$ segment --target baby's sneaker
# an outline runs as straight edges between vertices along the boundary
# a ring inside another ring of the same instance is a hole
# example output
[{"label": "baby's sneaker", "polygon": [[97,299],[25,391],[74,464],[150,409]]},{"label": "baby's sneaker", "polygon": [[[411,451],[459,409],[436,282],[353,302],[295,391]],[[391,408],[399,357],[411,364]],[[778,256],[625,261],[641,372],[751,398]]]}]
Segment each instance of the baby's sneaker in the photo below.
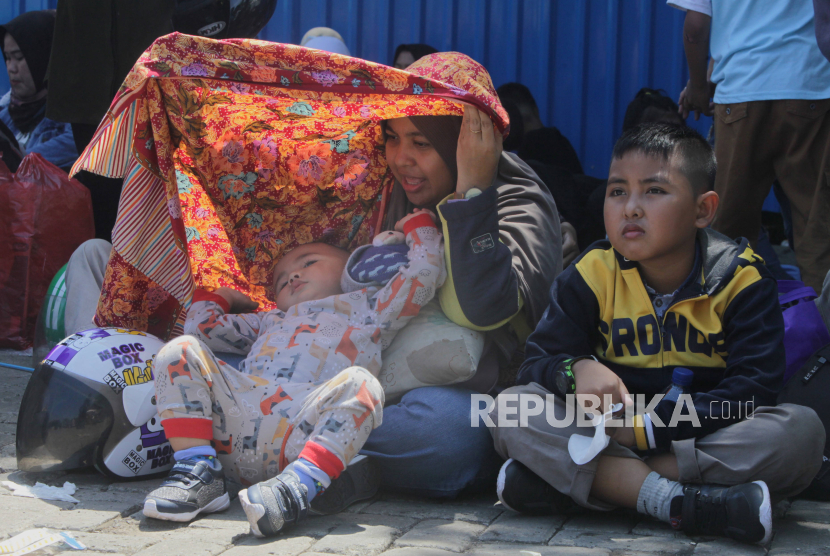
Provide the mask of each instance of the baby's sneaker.
[{"label": "baby's sneaker", "polygon": [[292,470],[285,470],[278,476],[250,487],[246,490],[240,491],[239,498],[243,509],[247,517],[253,534],[258,537],[272,537],[282,530],[306,518],[309,508],[307,487],[300,482],[299,478]]},{"label": "baby's sneaker", "polygon": [[147,495],[144,502],[143,512],[145,516],[158,519],[183,522],[190,521],[198,514],[222,511],[229,507],[230,501],[226,486],[224,470],[217,459],[211,458],[213,460],[191,458],[177,462],[162,485]]}]

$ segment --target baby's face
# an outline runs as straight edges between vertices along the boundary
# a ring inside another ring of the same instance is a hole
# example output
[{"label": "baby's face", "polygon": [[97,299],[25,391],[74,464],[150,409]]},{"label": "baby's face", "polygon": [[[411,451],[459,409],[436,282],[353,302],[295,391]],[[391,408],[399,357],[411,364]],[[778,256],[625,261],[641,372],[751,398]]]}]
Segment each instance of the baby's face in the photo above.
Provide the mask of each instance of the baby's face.
[{"label": "baby's face", "polygon": [[286,311],[292,306],[305,301],[316,300],[343,293],[340,285],[341,275],[348,259],[349,254],[327,244],[313,243],[299,246],[283,257],[275,268],[275,293],[277,305],[280,310]]}]

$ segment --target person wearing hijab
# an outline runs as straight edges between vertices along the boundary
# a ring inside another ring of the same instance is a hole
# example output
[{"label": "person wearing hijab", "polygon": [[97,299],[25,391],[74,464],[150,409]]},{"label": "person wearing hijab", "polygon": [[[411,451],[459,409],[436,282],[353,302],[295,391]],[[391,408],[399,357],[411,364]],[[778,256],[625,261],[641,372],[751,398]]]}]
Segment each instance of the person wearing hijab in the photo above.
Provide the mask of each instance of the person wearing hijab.
[{"label": "person wearing hijab", "polygon": [[[472,416],[473,393],[489,393],[497,384],[499,369],[505,369],[540,319],[548,301],[548,289],[562,269],[562,242],[556,203],[539,177],[514,154],[502,150],[502,134],[486,114],[467,104],[463,116],[414,116],[383,121],[387,164],[394,178],[383,229],[393,229],[395,220],[417,208],[429,209],[439,215],[444,236],[447,280],[437,294],[443,311],[456,324],[485,333],[486,343],[477,372],[469,382],[452,386],[421,387],[407,392],[398,403],[385,406],[383,424],[372,432],[361,453],[369,456],[378,468],[382,488],[426,496],[445,498],[494,485],[500,462],[487,427]],[[420,59],[406,71],[428,78],[444,76],[448,83],[485,97],[485,103],[499,103],[486,69],[460,53],[435,53]]]},{"label": "person wearing hijab", "polygon": [[342,37],[336,30],[326,27],[315,27],[306,32],[301,41],[300,45],[308,48],[312,48],[342,55],[351,56],[350,52]]},{"label": "person wearing hijab", "polygon": [[425,56],[438,52],[435,48],[429,45],[416,43],[417,44],[402,44],[398,46],[393,57],[393,67],[400,69],[405,69],[416,61]]},{"label": "person wearing hijab", "polygon": [[58,167],[68,169],[78,157],[70,125],[46,119],[47,86],[46,73],[48,65],[55,22],[55,10],[26,12],[0,27],[0,42],[11,85],[10,91],[0,99],[0,119],[14,135],[22,154],[36,152]]}]

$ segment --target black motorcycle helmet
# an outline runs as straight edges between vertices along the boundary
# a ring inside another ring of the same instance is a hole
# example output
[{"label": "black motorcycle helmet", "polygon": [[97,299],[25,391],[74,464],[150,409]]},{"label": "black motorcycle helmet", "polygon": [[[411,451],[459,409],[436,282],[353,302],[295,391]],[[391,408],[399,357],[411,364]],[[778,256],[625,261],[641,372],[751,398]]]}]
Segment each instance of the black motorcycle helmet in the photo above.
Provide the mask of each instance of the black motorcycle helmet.
[{"label": "black motorcycle helmet", "polygon": [[268,22],[275,11],[277,0],[176,0],[173,21],[175,30],[182,33],[215,39],[234,38],[255,38]]}]

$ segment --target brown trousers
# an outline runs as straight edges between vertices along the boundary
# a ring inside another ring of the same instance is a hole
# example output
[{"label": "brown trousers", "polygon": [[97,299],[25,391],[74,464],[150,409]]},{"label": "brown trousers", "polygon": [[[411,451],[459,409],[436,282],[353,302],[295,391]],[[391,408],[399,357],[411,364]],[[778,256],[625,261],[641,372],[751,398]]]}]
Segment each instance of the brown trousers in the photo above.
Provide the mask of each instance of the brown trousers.
[{"label": "brown trousers", "polygon": [[[820,469],[825,439],[824,426],[811,408],[790,404],[777,406],[756,408],[752,418],[737,422],[702,438],[673,441],[670,452],[677,457],[680,483],[734,485],[759,480],[766,482],[774,500],[796,495],[807,487]],[[489,414],[496,427],[489,429],[494,438],[496,451],[505,459],[512,458],[520,461],[561,493],[569,495],[577,504],[590,509],[611,510],[612,506],[590,495],[600,456],[583,465],[575,464],[568,453],[568,440],[572,434],[594,435],[594,428],[579,427],[574,423],[567,427],[557,428],[550,425],[544,411],[538,415],[528,417],[527,426],[498,428],[498,403]],[[611,440],[601,455],[626,458],[640,458],[635,452]],[[549,392],[536,383],[508,388],[502,394],[528,394],[545,397]],[[566,418],[566,405],[560,398],[551,396],[553,407],[547,408],[560,421]],[[516,421],[518,416],[514,411],[508,419]],[[508,403],[508,407],[518,407],[518,403]]]},{"label": "brown trousers", "polygon": [[762,206],[773,182],[777,178],[791,204],[796,258],[805,283],[820,292],[824,277],[830,269],[830,99],[818,100],[787,100],[757,101],[715,106],[715,151],[718,165],[715,189],[720,197],[720,205],[712,228],[732,238],[746,237],[754,244],[760,232]]}]

